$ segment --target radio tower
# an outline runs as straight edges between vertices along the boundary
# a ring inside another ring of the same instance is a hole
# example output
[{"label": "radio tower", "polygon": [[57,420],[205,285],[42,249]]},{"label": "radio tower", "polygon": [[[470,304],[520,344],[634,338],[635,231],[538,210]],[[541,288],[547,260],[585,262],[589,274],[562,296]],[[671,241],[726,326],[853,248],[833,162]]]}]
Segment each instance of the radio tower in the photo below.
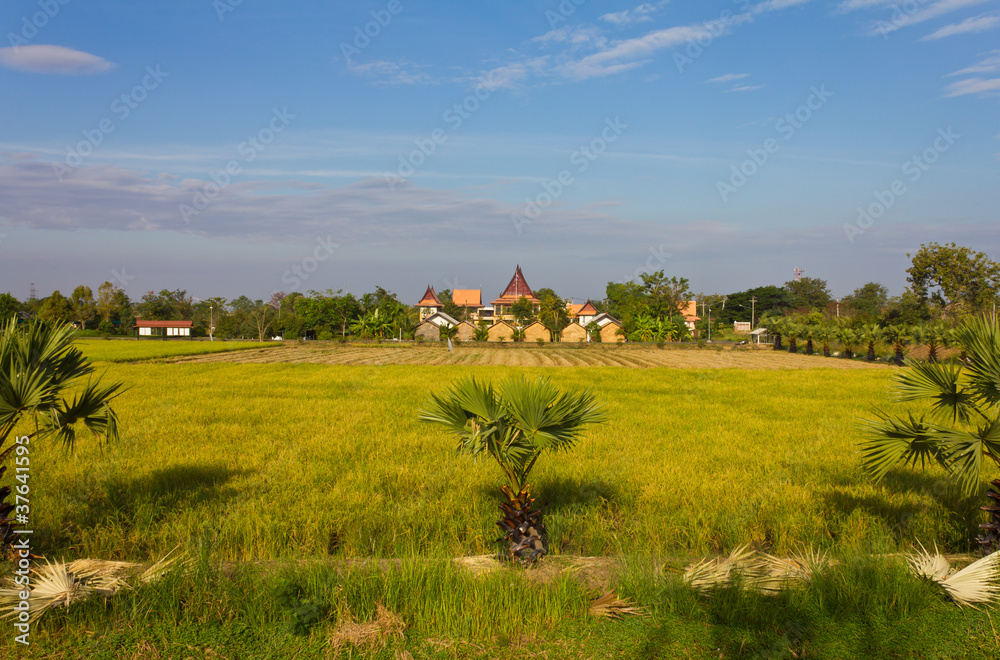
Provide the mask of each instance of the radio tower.
[{"label": "radio tower", "polygon": [[794,272],[794,279],[797,281],[801,279],[801,276],[807,271],[804,269],[795,267]]},{"label": "radio tower", "polygon": [[30,288],[29,299],[32,301],[36,300],[37,298],[35,286],[33,282],[30,283]]}]

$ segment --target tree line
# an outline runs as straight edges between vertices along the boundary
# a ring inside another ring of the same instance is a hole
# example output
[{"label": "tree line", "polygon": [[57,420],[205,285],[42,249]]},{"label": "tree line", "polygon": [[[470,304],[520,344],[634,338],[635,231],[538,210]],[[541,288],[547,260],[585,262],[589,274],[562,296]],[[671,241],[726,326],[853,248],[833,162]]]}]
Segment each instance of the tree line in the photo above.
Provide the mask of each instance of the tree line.
[{"label": "tree line", "polygon": [[[769,323],[777,340],[783,337],[797,349],[799,326],[806,342],[815,331],[814,341],[825,342],[826,325],[842,333],[832,340],[844,344],[843,328],[860,336],[866,327],[875,326],[887,336],[891,327],[910,328],[953,325],[961,317],[994,309],[1000,289],[1000,266],[983,253],[959,246],[930,243],[911,255],[907,289],[900,296],[890,296],[886,286],[870,281],[839,300],[833,297],[825,279],[806,276],[777,285],[763,286],[726,294],[694,294],[686,277],[668,276],[662,271],[642,274],[638,280],[607,283],[604,299],[591,301],[599,312],[606,312],[622,325],[621,334],[631,341],[677,341],[706,336],[710,316],[713,334],[731,327],[734,321],[751,321],[755,327]],[[264,339],[276,336],[321,339],[347,338],[412,339],[420,318],[417,307],[401,302],[396,294],[381,287],[360,296],[341,290],[276,293],[266,300],[246,297],[197,299],[180,289],[146,293],[138,300],[132,300],[123,289],[107,281],[98,287],[96,296],[88,285],[78,285],[68,297],[57,291],[44,298],[20,301],[9,293],[0,294],[0,321],[14,316],[51,322],[73,322],[86,333],[131,335],[135,319],[193,321],[195,336]],[[541,322],[555,337],[571,322],[567,302],[549,287],[535,290],[538,306],[522,298],[510,309],[518,331],[533,321]],[[459,321],[470,320],[474,311],[455,304],[450,289],[438,293],[445,312]],[[688,331],[682,311],[694,299],[700,319],[693,334]],[[596,328],[590,327],[591,336],[596,338]]]}]

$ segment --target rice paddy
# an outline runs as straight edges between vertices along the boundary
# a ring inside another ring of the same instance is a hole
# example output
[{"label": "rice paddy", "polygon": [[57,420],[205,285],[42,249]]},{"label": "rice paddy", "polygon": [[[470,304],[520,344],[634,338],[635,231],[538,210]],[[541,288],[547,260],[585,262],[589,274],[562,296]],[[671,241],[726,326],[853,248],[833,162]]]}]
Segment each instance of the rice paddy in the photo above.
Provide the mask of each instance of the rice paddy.
[{"label": "rice paddy", "polygon": [[[281,346],[190,357],[159,354],[153,342],[144,362],[122,342],[124,355],[85,347],[110,377],[131,386],[116,402],[123,432],[120,444],[101,448],[83,436],[72,457],[53,445],[36,447],[32,455],[34,545],[51,558],[151,562],[177,547],[199,562],[196,569],[109,599],[46,615],[29,657],[159,658],[262,657],[334,657],[334,649],[372,657],[602,657],[903,657],[922,648],[972,653],[993,643],[985,616],[963,617],[955,607],[892,567],[857,559],[911,550],[918,541],[950,553],[968,553],[980,516],[978,498],[961,498],[939,469],[897,469],[875,486],[858,466],[856,419],[876,406],[886,407],[892,369],[839,360],[778,353],[619,347],[489,347]],[[454,454],[454,441],[415,419],[428,394],[467,374],[495,380],[516,372],[545,377],[563,388],[591,388],[606,405],[610,422],[590,430],[571,452],[541,458],[531,488],[545,508],[552,552],[538,570],[469,571],[454,561],[495,552],[499,472]],[[678,582],[680,569],[701,557],[727,553],[743,544],[783,557],[812,547],[846,559],[806,588],[775,597],[729,592],[703,598]],[[351,646],[345,621],[378,627],[377,603],[385,606],[407,629],[371,647]],[[613,588],[652,616],[615,622],[587,616],[588,603]],[[556,368],[572,358],[621,368]],[[304,616],[311,634],[295,637],[288,629]],[[542,355],[554,366],[524,366]],[[658,366],[676,358],[689,368]],[[905,638],[911,625],[925,632]]]}]

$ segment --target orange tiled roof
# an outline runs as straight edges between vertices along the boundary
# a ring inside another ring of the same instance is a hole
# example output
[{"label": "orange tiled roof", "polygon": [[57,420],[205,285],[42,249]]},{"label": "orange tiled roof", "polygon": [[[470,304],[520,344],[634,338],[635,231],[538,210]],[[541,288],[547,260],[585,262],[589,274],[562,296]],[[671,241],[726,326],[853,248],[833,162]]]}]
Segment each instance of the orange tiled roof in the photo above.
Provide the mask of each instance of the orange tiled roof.
[{"label": "orange tiled roof", "polygon": [[457,306],[464,307],[482,307],[482,301],[481,290],[459,290],[457,289],[452,292],[452,300]]}]

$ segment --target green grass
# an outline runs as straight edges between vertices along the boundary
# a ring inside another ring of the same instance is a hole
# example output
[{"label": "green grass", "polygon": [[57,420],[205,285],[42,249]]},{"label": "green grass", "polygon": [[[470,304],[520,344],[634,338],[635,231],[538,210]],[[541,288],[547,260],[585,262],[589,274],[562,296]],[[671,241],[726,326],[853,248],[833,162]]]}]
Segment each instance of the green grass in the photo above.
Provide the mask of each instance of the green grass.
[{"label": "green grass", "polygon": [[[398,658],[404,650],[416,658],[506,658],[537,656],[555,658],[986,658],[995,656],[996,638],[986,612],[964,611],[945,601],[935,589],[909,575],[898,561],[855,557],[825,569],[809,583],[776,596],[764,596],[732,587],[701,596],[683,585],[677,576],[638,562],[626,568],[616,580],[619,593],[640,603],[649,616],[610,621],[587,616],[588,603],[598,594],[567,574],[541,585],[522,569],[506,569],[480,576],[471,575],[446,562],[406,562],[385,570],[369,566],[344,571],[318,565],[265,572],[249,566],[224,573],[203,561],[189,574],[175,572],[156,583],[123,592],[109,600],[95,599],[49,614],[34,631],[32,647],[18,649],[22,658],[167,659],[333,657],[332,639],[349,612],[357,621],[370,621],[379,603],[401,617],[406,629],[402,637],[385,639],[385,647],[358,654],[347,645],[343,657]],[[0,655],[12,645],[0,640]]]},{"label": "green grass", "polygon": [[77,339],[75,344],[89,360],[97,362],[116,362],[121,363],[191,355],[218,353],[250,349],[273,348],[277,347],[279,343],[206,341],[139,339]]}]

